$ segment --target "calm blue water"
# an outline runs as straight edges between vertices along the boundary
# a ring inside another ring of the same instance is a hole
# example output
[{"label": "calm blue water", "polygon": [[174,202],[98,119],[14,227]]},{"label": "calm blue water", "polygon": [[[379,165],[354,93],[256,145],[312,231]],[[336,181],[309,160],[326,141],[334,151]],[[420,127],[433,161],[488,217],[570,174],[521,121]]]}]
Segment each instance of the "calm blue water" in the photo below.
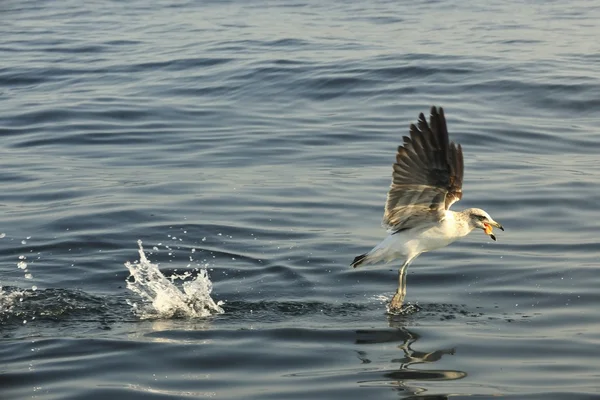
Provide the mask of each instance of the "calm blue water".
[{"label": "calm blue water", "polygon": [[[600,8],[594,2],[493,1],[475,5],[448,0],[424,2],[290,1],[156,2],[5,1],[0,4],[0,233],[0,398],[5,399],[173,399],[196,398],[245,399],[434,399],[500,396],[515,399],[586,399],[600,397],[600,257],[598,205],[600,201],[600,42],[597,37]],[[411,315],[388,317],[384,305],[395,291],[398,265],[352,270],[349,262],[384,237],[380,222],[396,147],[412,122],[433,104],[445,107],[451,138],[464,146],[465,161],[464,198],[452,208],[482,207],[506,227],[495,244],[479,231],[443,250],[420,256],[409,270],[407,300],[422,307]],[[142,281],[129,277],[126,261]],[[146,251],[138,255],[138,239]]]}]

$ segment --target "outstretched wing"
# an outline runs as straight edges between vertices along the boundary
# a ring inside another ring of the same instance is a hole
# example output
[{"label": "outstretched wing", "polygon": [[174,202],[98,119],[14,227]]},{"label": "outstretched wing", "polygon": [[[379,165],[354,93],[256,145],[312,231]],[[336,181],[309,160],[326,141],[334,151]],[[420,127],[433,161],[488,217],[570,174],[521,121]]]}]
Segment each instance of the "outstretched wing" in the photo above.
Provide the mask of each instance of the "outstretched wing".
[{"label": "outstretched wing", "polygon": [[443,218],[444,212],[455,202],[461,199],[464,166],[461,146],[449,142],[448,133],[443,108],[432,107],[429,125],[421,112],[417,125],[411,124],[410,129],[410,137],[403,136],[404,144],[398,147],[396,162],[393,167],[393,174],[392,183],[387,198],[383,220],[384,227],[395,232],[420,226],[426,227],[435,224]]}]

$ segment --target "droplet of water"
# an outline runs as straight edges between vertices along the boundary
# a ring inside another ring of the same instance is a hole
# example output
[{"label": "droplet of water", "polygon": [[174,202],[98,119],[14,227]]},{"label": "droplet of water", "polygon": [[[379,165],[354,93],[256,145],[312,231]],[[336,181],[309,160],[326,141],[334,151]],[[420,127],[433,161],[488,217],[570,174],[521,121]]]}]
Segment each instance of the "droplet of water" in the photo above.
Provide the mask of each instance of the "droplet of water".
[{"label": "droplet of water", "polygon": [[0,233],[0,238],[2,238],[6,237],[6,234],[4,233]]},{"label": "droplet of water", "polygon": [[20,255],[19,258],[21,260],[25,260],[26,258],[26,256],[22,255]]},{"label": "droplet of water", "polygon": [[202,242],[205,242],[206,241],[206,237],[203,237],[202,240]]},{"label": "droplet of water", "polygon": [[31,289],[34,291],[38,290],[37,289],[37,286],[33,285]]},{"label": "droplet of water", "polygon": [[33,278],[32,274],[28,273],[26,273],[25,276],[26,279],[31,279]]},{"label": "droplet of water", "polygon": [[22,240],[21,243],[22,244],[27,244],[26,240]]},{"label": "droplet of water", "polygon": [[27,263],[23,261],[21,261],[17,263],[18,268],[25,270],[27,267]]}]

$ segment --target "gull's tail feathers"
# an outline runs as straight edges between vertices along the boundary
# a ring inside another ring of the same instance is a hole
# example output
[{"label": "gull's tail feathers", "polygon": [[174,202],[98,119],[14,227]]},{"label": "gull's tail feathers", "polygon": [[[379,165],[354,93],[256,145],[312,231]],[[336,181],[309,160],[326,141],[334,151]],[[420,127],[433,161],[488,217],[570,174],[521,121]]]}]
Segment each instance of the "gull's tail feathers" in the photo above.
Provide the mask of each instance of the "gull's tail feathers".
[{"label": "gull's tail feathers", "polygon": [[380,262],[390,262],[392,257],[388,257],[384,249],[378,248],[377,247],[369,252],[355,257],[351,265],[354,269],[355,268],[366,265],[379,263]]},{"label": "gull's tail feathers", "polygon": [[401,251],[394,249],[394,242],[396,238],[392,235],[390,235],[378,245],[368,252],[355,257],[351,265],[354,268],[371,264],[376,264],[382,262],[387,263],[399,257],[403,256]]},{"label": "gull's tail feathers", "polygon": [[355,257],[351,265],[354,268],[356,268],[362,265],[365,261],[368,255],[368,253],[366,253]]}]

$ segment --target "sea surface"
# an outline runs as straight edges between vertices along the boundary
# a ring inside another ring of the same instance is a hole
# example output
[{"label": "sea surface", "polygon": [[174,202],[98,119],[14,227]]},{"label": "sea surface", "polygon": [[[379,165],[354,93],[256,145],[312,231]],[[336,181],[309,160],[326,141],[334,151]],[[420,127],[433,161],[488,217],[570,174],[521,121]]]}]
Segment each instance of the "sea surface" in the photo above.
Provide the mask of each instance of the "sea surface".
[{"label": "sea surface", "polygon": [[[315,1],[1,1],[0,5],[0,399],[467,399],[600,399],[600,5],[592,1]],[[465,158],[464,197],[453,209],[482,207],[506,228],[494,243],[479,230],[446,248],[420,256],[409,268],[407,301],[416,307],[403,315],[387,315],[386,305],[396,289],[399,263],[353,270],[349,262],[386,236],[380,224],[397,146],[421,111],[427,115],[432,104],[444,107],[452,140],[462,144]]]}]

